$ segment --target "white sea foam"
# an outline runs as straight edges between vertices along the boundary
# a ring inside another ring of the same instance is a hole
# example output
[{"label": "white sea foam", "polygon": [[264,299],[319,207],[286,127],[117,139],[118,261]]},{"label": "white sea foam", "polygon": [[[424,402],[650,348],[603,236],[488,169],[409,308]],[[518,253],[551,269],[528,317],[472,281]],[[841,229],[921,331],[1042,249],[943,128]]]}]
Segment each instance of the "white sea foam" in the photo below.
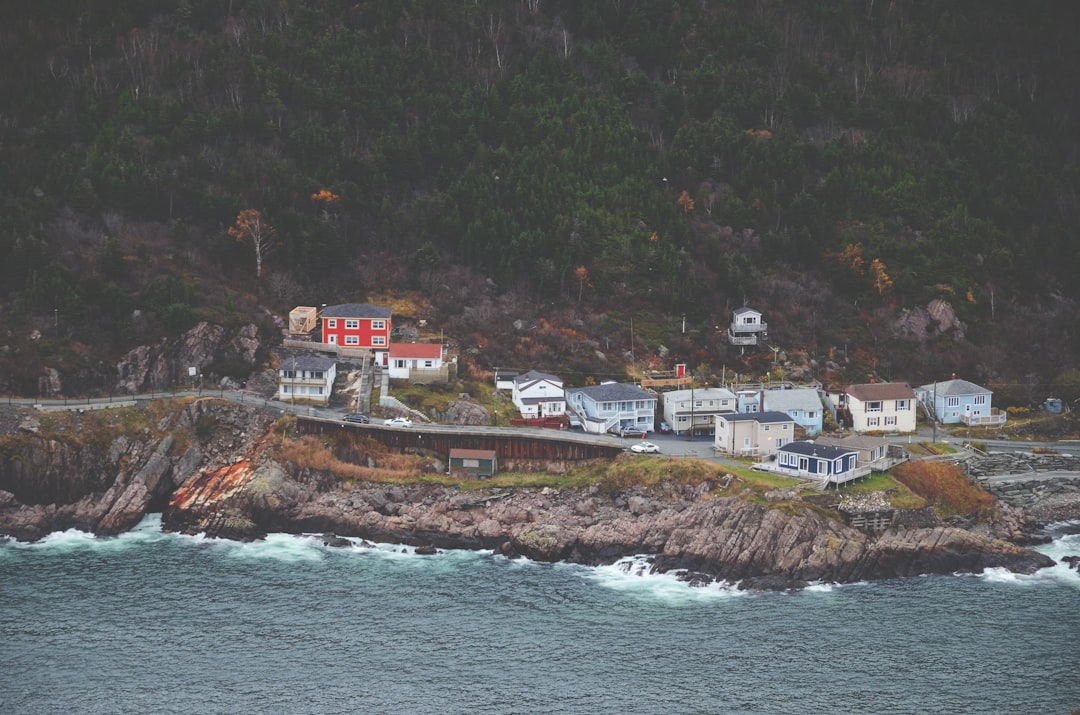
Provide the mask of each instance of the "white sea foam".
[{"label": "white sea foam", "polygon": [[1080,529],[1080,522],[1066,522],[1051,529],[1051,533],[1059,534],[1049,543],[1035,547],[1036,550],[1054,559],[1057,563],[1053,566],[1041,569],[1032,574],[1017,574],[1003,568],[988,569],[978,576],[989,582],[1027,586],[1033,586],[1049,582],[1065,583],[1080,588],[1080,571],[1069,567],[1062,559],[1067,556],[1074,555],[1080,556],[1080,533],[1063,533]]},{"label": "white sea foam", "polygon": [[660,600],[673,605],[698,602],[707,599],[727,598],[748,594],[737,590],[734,584],[712,582],[706,585],[696,586],[679,578],[680,572],[651,573],[651,556],[639,555],[622,559],[611,565],[592,567],[581,567],[589,580],[605,588],[631,594]]},{"label": "white sea foam", "polygon": [[110,552],[121,551],[140,545],[154,542],[169,537],[161,532],[161,514],[151,514],[144,517],[142,521],[129,531],[115,536],[97,536],[92,533],[75,529],[53,532],[34,542],[20,542],[12,540],[6,543],[8,548],[19,549],[45,550],[55,552],[74,552],[85,551]]}]

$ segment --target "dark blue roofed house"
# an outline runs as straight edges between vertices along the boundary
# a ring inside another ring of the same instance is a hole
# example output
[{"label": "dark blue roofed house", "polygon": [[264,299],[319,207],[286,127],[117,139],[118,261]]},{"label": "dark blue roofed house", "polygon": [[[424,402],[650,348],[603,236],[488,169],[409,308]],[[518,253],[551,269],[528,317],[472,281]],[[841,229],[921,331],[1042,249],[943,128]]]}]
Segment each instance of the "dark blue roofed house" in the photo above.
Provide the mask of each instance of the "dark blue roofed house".
[{"label": "dark blue roofed house", "polygon": [[822,445],[807,441],[796,441],[784,445],[779,449],[776,456],[775,471],[781,474],[815,481],[820,490],[832,485],[837,487],[871,473],[870,466],[858,466],[858,452],[853,449]]},{"label": "dark blue roofed house", "polygon": [[600,434],[630,428],[638,428],[645,432],[652,432],[654,428],[657,396],[636,386],[612,382],[608,382],[600,385],[569,389],[565,391],[567,412],[577,417],[586,432]]}]

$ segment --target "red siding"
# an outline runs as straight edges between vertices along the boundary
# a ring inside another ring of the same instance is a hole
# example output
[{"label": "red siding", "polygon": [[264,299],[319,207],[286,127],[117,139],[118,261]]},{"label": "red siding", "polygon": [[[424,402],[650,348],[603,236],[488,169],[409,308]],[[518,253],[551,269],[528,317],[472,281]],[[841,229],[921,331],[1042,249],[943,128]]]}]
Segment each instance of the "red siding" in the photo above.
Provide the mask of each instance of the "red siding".
[{"label": "red siding", "polygon": [[[322,342],[336,344],[343,347],[377,348],[388,349],[390,343],[391,319],[351,318],[339,318],[323,318],[322,325]],[[353,328],[345,327],[351,321],[355,321],[357,327]],[[382,329],[373,328],[373,323],[382,323]],[[355,343],[347,342],[350,336],[357,338]],[[378,337],[382,338],[382,342],[375,342]]]}]

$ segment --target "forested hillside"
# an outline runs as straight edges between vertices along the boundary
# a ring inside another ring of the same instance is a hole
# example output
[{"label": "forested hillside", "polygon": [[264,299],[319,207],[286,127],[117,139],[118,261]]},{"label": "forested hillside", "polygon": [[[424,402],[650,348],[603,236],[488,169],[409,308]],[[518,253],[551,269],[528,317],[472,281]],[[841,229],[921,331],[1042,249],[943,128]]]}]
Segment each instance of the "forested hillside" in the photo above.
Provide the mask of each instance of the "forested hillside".
[{"label": "forested hillside", "polygon": [[[622,369],[598,360],[592,348],[651,355],[663,344],[704,371],[741,363],[716,333],[744,303],[764,312],[776,346],[839,365],[850,381],[873,373],[914,383],[950,373],[1032,393],[1075,369],[1080,340],[1077,328],[1080,104],[1080,4],[984,0],[931,3],[908,0],[681,2],[645,0],[322,0],[74,0],[62,3],[4,3],[0,11],[0,283],[1,323],[0,391],[33,392],[39,366],[56,363],[83,375],[86,388],[107,384],[115,355],[204,321],[237,322],[294,305],[388,299],[411,292],[427,315],[475,354],[478,365],[565,366],[575,375]],[[236,224],[244,211],[256,212],[266,230],[258,266],[248,226]],[[941,298],[959,322],[946,326],[926,307]]]}]

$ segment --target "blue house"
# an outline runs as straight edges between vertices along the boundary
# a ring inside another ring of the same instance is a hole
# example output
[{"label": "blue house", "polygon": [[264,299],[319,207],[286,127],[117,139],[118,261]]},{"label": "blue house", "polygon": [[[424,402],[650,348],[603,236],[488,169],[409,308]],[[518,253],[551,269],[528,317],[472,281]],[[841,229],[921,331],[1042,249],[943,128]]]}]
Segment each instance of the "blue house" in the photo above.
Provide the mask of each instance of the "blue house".
[{"label": "blue house", "polygon": [[915,390],[916,398],[923,407],[942,424],[963,424],[968,426],[999,427],[1006,423],[1007,413],[991,406],[992,391],[968,381],[955,378],[951,380],[923,385]]},{"label": "blue house", "polygon": [[795,423],[803,428],[807,436],[815,436],[821,432],[823,425],[823,406],[817,390],[813,388],[779,388],[764,390],[762,403],[764,411],[774,411],[786,413],[793,419]]},{"label": "blue house", "polygon": [[777,452],[776,471],[781,474],[818,481],[820,489],[832,485],[838,486],[847,483],[870,473],[870,468],[858,466],[858,452],[853,449],[822,445],[807,441],[796,441],[783,445]]},{"label": "blue house", "polygon": [[658,399],[654,394],[634,385],[607,382],[599,385],[567,389],[565,393],[567,411],[579,419],[585,432],[599,434],[629,428],[636,428],[648,433],[654,430],[655,416]]}]

